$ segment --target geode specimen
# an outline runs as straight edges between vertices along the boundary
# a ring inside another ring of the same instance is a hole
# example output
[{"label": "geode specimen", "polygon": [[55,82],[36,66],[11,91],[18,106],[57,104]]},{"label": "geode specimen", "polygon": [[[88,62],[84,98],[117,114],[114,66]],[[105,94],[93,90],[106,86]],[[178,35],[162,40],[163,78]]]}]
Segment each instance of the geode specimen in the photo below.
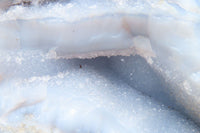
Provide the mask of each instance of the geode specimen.
[{"label": "geode specimen", "polygon": [[199,2],[194,0],[187,1],[175,0],[143,0],[139,1],[135,0],[64,0],[60,1],[56,0],[27,0],[11,1],[0,0],[0,7],[0,126],[0,132],[96,132],[110,133],[157,132],[199,132],[200,114],[200,64],[199,60],[200,42],[200,13]]}]

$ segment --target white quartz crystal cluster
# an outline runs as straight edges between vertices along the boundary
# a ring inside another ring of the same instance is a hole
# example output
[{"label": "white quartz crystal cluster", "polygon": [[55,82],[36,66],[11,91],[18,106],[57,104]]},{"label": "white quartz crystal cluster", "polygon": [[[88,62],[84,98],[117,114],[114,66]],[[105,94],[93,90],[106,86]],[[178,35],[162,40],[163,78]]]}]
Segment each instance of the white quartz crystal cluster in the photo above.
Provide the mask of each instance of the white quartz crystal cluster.
[{"label": "white quartz crystal cluster", "polygon": [[70,0],[24,0],[12,1],[0,0],[0,133],[19,133],[23,132],[28,133],[36,132],[75,133],[147,133],[192,133],[196,133],[200,132],[200,52],[200,0]]}]

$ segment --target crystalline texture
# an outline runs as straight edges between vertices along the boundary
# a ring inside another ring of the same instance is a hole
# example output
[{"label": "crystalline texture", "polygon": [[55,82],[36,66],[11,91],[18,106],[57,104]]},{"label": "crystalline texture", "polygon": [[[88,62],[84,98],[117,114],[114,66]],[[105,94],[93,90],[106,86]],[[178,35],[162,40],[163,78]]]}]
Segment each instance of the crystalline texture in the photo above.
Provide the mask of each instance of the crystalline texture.
[{"label": "crystalline texture", "polygon": [[[128,120],[124,116],[127,112],[127,117],[133,117],[133,113],[135,109],[133,104],[138,98],[145,102],[146,98],[141,96],[141,94],[134,95],[132,90],[127,89],[123,90],[122,88],[133,88],[147,95],[169,107],[179,111],[193,119],[198,125],[200,121],[200,102],[199,104],[200,88],[200,65],[199,61],[200,41],[199,37],[200,31],[200,27],[199,22],[200,14],[199,2],[194,0],[187,1],[171,0],[167,0],[163,1],[159,0],[140,1],[102,0],[91,1],[87,0],[76,0],[72,1],[64,1],[61,3],[48,1],[43,4],[32,1],[29,5],[19,4],[13,4],[13,1],[8,2],[0,1],[1,7],[0,18],[0,49],[1,53],[0,80],[3,80],[2,90],[1,116],[12,121],[16,118],[11,113],[16,112],[20,117],[28,112],[34,113],[34,117],[39,116],[35,123],[44,123],[48,126],[53,123],[59,130],[70,131],[80,127],[88,127],[95,119],[97,123],[90,127],[91,131],[114,132],[127,130],[126,132],[138,131],[143,132],[143,126],[139,126],[139,130],[135,129],[143,117],[147,117],[149,113],[141,115],[136,115],[138,119]],[[81,64],[82,60],[86,66],[94,61],[71,59],[74,58],[92,58],[100,56],[118,56],[116,55],[131,56],[129,57],[113,57],[109,59],[104,58],[107,62],[105,69],[97,67],[99,64],[99,60],[89,67],[84,68]],[[58,96],[62,98],[56,102],[60,102],[70,94],[77,94],[77,97],[83,99],[83,103],[74,103],[72,95],[68,97],[73,104],[68,104],[71,102],[64,102],[57,107],[55,103]],[[161,105],[147,105],[144,103],[136,112],[140,111],[143,112],[145,108],[153,114],[150,110],[152,109],[156,111],[162,109]],[[144,132],[163,132],[162,128],[155,129],[148,121],[144,127]],[[102,116],[110,116],[108,124],[113,123],[113,128],[107,127],[98,120]],[[80,120],[88,119],[85,125],[77,119],[67,115],[76,113],[77,110],[79,113],[75,117],[83,116]],[[169,120],[168,123],[180,122],[176,115]],[[171,115],[163,113],[158,123]],[[115,73],[121,78],[115,79],[113,75],[107,75],[106,72]],[[168,132],[176,132],[180,127],[174,128],[170,127]],[[95,97],[89,95],[103,95],[98,98],[103,100],[95,101]],[[70,66],[71,62],[65,59],[69,59],[80,63]],[[125,97],[136,99],[131,101],[122,101]],[[84,82],[87,78],[89,82],[96,83],[88,85]],[[65,127],[63,123],[72,122],[73,124]],[[128,122],[131,123],[137,122],[135,126],[127,125]],[[58,116],[67,110],[68,114],[62,116]],[[11,93],[15,87],[17,94],[15,95]],[[25,109],[20,111],[22,107],[30,107],[32,109]],[[123,79],[125,83],[121,83],[117,84],[118,81]],[[58,111],[48,111],[44,114],[45,110],[55,110],[56,107]],[[115,95],[121,100],[115,102]],[[187,128],[187,123],[184,123],[184,132]],[[71,76],[66,76],[67,71],[71,72]],[[35,104],[39,103],[44,100],[41,104],[35,108]],[[111,102],[115,108],[109,109]],[[116,92],[111,95],[107,95],[110,91]],[[84,131],[87,132],[87,129],[80,129],[80,132]],[[89,89],[92,85],[95,92]],[[59,88],[64,91],[63,93],[58,91]],[[56,106],[49,107],[49,103]],[[105,93],[100,89],[105,88]],[[66,80],[60,80],[60,76]],[[90,97],[94,101],[90,103]],[[80,78],[81,74],[85,79]],[[62,64],[66,61],[70,63]],[[113,82],[117,86],[112,86]],[[21,83],[21,87],[16,87]],[[126,110],[121,110],[124,106]],[[82,116],[79,112],[84,112]],[[199,129],[194,128],[194,132]],[[83,108],[89,108],[83,111]],[[154,101],[148,100],[150,103]],[[76,109],[80,106],[81,109]]]}]

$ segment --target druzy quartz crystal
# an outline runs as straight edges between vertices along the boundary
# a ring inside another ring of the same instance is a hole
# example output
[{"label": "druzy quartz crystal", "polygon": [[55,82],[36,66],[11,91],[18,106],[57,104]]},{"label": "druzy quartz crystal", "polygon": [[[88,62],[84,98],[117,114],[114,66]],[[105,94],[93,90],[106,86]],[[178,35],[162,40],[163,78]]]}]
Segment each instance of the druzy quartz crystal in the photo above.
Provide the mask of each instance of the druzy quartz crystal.
[{"label": "druzy quartz crystal", "polygon": [[0,133],[33,133],[37,132],[74,133],[132,133],[136,132],[141,133],[162,133],[160,132],[173,133],[177,132],[184,133],[196,133],[200,132],[200,55],[200,0],[85,0],[0,0]]}]

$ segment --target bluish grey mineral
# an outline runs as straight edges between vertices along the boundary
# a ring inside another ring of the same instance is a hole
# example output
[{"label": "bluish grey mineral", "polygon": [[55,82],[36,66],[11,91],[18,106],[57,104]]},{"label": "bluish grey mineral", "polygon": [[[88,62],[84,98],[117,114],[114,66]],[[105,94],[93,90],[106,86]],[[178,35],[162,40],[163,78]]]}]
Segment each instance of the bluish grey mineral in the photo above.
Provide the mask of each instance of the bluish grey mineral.
[{"label": "bluish grey mineral", "polygon": [[200,2],[196,0],[86,0],[7,0],[0,0],[0,133],[105,133],[200,133],[200,127],[200,37]]}]

